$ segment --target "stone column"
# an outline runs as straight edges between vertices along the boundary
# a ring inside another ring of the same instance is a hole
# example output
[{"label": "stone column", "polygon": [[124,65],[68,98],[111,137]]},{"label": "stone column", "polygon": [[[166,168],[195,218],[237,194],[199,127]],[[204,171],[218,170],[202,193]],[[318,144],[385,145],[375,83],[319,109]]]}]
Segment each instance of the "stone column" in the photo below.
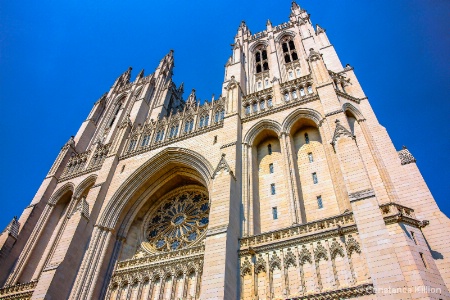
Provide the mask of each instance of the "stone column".
[{"label": "stone column", "polygon": [[281,145],[283,154],[285,174],[286,174],[288,185],[288,193],[290,202],[290,206],[291,224],[298,224],[298,220],[296,204],[296,199],[295,195],[293,177],[292,170],[293,170],[290,157],[291,153],[287,144],[286,137],[287,133],[282,132],[281,137]]}]

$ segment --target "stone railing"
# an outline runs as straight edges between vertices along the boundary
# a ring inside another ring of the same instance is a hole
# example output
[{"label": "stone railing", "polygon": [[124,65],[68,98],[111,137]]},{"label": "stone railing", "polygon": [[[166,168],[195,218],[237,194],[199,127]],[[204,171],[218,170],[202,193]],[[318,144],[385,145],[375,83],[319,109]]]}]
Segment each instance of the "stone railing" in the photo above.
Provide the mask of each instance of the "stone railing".
[{"label": "stone railing", "polygon": [[253,247],[267,243],[271,243],[287,239],[305,237],[328,231],[342,231],[347,227],[355,225],[353,214],[349,212],[338,216],[315,221],[310,222],[303,224],[297,225],[287,228],[273,231],[248,237],[244,237],[240,240],[241,244],[240,243],[241,248]]},{"label": "stone railing", "polygon": [[32,281],[27,283],[18,284],[11,286],[7,286],[3,288],[0,289],[0,299],[22,299],[20,300],[30,299],[35,288],[37,284],[37,279],[36,281]]},{"label": "stone railing", "polygon": [[94,152],[91,156],[91,150],[81,153],[77,154],[70,158],[60,179],[59,178],[59,182],[67,180],[85,174],[95,171],[100,169],[108,153],[111,144],[106,144],[104,145],[99,143],[96,147]]},{"label": "stone railing", "polygon": [[137,255],[145,255],[142,257],[134,258],[122,261],[117,264],[116,272],[122,270],[144,266],[152,264],[163,264],[168,261],[194,256],[203,255],[205,249],[203,244],[194,247],[173,251],[156,254],[149,255],[144,253],[145,250],[142,250],[142,254]]}]

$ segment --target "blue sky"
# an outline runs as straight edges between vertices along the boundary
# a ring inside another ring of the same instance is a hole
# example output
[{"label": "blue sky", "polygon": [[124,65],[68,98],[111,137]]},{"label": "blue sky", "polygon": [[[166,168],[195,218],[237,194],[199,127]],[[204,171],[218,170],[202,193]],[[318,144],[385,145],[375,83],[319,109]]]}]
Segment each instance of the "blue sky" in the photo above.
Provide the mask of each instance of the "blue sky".
[{"label": "blue sky", "polygon": [[[62,146],[77,130],[95,102],[129,66],[133,66],[133,79],[143,67],[146,75],[152,72],[162,57],[171,49],[175,50],[175,80],[178,84],[184,81],[186,94],[194,87],[201,99],[209,99],[213,93],[219,96],[224,74],[224,65],[231,52],[231,44],[241,19],[245,20],[253,34],[263,30],[268,18],[276,25],[288,20],[291,1],[84,1],[30,1],[26,4],[15,1],[2,1],[0,12],[0,101],[2,115],[0,119],[1,148],[0,229],[5,227],[14,215],[19,215],[32,199]],[[397,149],[406,144],[417,160],[419,168],[442,210],[450,216],[449,185],[450,150],[448,117],[450,112],[449,97],[449,23],[450,1],[396,1],[305,0],[296,2],[311,14],[312,21],[324,27],[343,64],[352,65],[380,121],[387,129]]]}]

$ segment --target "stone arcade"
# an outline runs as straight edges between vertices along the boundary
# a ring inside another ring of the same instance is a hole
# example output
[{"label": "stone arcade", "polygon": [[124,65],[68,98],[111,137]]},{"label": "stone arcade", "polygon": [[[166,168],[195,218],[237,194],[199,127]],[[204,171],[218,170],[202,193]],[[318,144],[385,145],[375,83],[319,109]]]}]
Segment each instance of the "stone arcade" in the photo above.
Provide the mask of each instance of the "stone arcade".
[{"label": "stone arcade", "polygon": [[142,71],[131,81],[131,67],[117,79],[111,89],[98,100],[76,134],[63,147],[31,203],[18,219],[14,218],[0,236],[0,299],[333,299],[450,299],[450,221],[438,208],[409,151],[395,149],[384,127],[379,124],[351,66],[343,67],[323,28],[313,25],[307,12],[293,2],[288,22],[274,26],[268,20],[266,30],[252,35],[244,21],[240,25],[234,40],[232,54],[225,65],[225,78],[221,96],[201,104],[193,90],[183,99],[183,85],[176,86],[172,79],[174,52],[170,51],[151,75]]}]

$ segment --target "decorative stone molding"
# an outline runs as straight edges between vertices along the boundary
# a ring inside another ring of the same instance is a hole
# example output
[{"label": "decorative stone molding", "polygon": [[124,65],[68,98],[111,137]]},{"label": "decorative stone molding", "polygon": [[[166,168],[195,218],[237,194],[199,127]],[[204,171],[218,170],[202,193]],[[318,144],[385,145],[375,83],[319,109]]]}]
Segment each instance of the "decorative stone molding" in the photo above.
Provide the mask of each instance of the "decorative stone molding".
[{"label": "decorative stone molding", "polygon": [[228,225],[221,225],[223,226],[212,227],[214,228],[209,228],[206,234],[207,237],[224,233],[226,233],[228,229]]},{"label": "decorative stone molding", "polygon": [[320,240],[314,250],[314,255],[315,261],[320,261],[321,259],[328,260],[327,250],[325,248],[321,243]]},{"label": "decorative stone molding", "polygon": [[234,142],[228,143],[224,145],[223,145],[219,148],[222,149],[236,145],[237,142],[236,141]]},{"label": "decorative stone molding", "polygon": [[398,153],[401,163],[401,165],[404,165],[417,162],[416,161],[416,160],[407,148],[408,147],[404,146],[403,145],[402,150],[398,151]]},{"label": "decorative stone molding", "polygon": [[328,117],[339,113],[343,113],[344,111],[341,109],[325,114],[325,117]]},{"label": "decorative stone molding", "polygon": [[375,293],[374,291],[373,284],[368,283],[366,284],[362,284],[357,286],[344,288],[335,290],[312,294],[292,297],[288,300],[314,300],[335,299],[346,299],[363,296],[367,295],[371,295]]},{"label": "decorative stone molding", "polygon": [[350,193],[349,196],[350,202],[352,202],[369,198],[374,197],[375,197],[375,194],[373,189],[365,189],[367,190],[357,191],[359,192]]},{"label": "decorative stone molding", "polygon": [[7,233],[7,234],[17,240],[19,231],[20,225],[20,224],[18,221],[18,220],[17,216],[14,216],[12,220],[6,227],[2,233],[2,234]]},{"label": "decorative stone molding", "polygon": [[241,263],[240,272],[241,276],[250,275],[251,275],[251,264],[247,256],[242,264]]},{"label": "decorative stone molding", "polygon": [[221,160],[219,162],[213,174],[213,179],[223,170],[224,172],[230,174],[236,181],[236,178],[233,172],[227,162],[225,158],[225,154],[222,154]]},{"label": "decorative stone molding", "polygon": [[241,255],[244,255],[249,252],[249,247],[254,248],[257,252],[279,248],[281,245],[288,247],[292,244],[297,244],[300,242],[311,242],[327,238],[335,237],[341,234],[346,234],[357,231],[356,226],[352,213],[345,213],[345,214],[334,217],[311,222],[305,224],[297,225],[282,229],[247,237],[240,239],[241,250],[240,251]]},{"label": "decorative stone molding", "polygon": [[349,137],[355,140],[355,137],[350,131],[340,124],[340,122],[338,119],[335,121],[336,125],[331,144],[332,145],[334,150],[336,151],[335,146],[337,141],[340,137],[345,136]]},{"label": "decorative stone molding", "polygon": [[26,283],[23,283],[10,286],[6,286],[0,289],[0,298],[6,300],[6,299],[10,300],[15,299],[31,299],[32,294],[34,290],[37,285],[37,280]]}]

